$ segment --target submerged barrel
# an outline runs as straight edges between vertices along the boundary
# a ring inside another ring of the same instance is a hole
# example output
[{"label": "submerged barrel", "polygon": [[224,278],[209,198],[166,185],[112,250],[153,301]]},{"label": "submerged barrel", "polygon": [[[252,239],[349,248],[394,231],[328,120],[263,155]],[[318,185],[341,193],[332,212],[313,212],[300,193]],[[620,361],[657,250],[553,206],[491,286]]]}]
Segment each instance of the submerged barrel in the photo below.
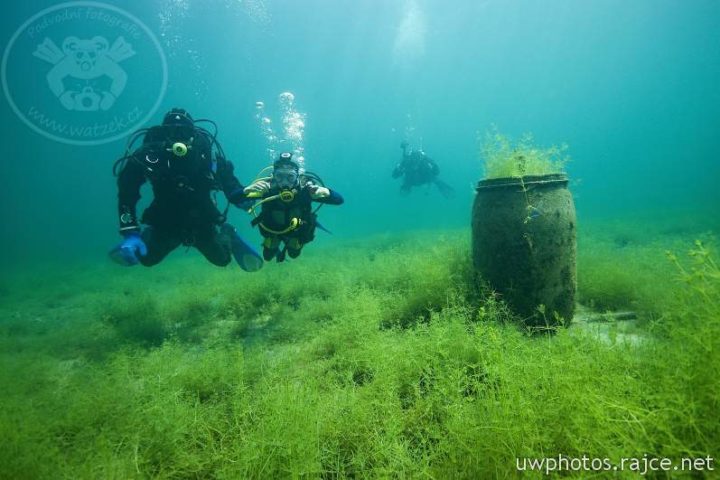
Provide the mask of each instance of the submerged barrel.
[{"label": "submerged barrel", "polygon": [[531,176],[482,180],[478,184],[472,212],[472,240],[473,262],[478,281],[485,282],[505,300],[512,310],[529,326],[569,324],[574,314],[576,285],[576,217],[573,199],[568,187],[568,179],[563,173],[539,176]]}]

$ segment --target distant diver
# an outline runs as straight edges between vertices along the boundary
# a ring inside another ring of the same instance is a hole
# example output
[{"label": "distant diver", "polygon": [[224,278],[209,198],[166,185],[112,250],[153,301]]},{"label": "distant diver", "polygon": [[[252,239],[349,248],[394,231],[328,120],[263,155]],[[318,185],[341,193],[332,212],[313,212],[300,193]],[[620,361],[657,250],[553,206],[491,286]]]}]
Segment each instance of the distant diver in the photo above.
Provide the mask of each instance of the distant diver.
[{"label": "distant diver", "polygon": [[399,146],[403,151],[403,156],[401,161],[395,168],[392,173],[392,177],[396,179],[403,176],[403,182],[401,188],[402,194],[409,194],[412,188],[426,184],[435,184],[442,195],[446,198],[450,198],[454,196],[454,189],[438,178],[439,172],[439,168],[436,162],[432,159],[421,149],[412,150],[407,141],[403,141]]},{"label": "distant diver", "polygon": [[[230,203],[244,210],[253,204],[246,197],[243,187],[233,173],[233,164],[227,159],[217,138],[217,126],[211,120],[203,119],[194,120],[188,112],[179,108],[174,108],[165,115],[161,125],[139,130],[130,136],[124,156],[115,163],[113,173],[117,175],[120,233],[125,239],[110,252],[110,257],[120,265],[131,266],[140,263],[147,266],[155,265],[180,245],[196,247],[212,264],[226,267],[233,256],[244,271],[257,271],[264,264],[258,253],[243,240],[226,220]],[[140,188],[147,180],[151,183],[154,198],[139,220],[136,216],[136,205],[140,198]],[[229,202],[222,213],[218,208],[214,193],[221,189]],[[215,128],[212,134],[198,123],[209,123]],[[143,143],[134,151],[133,146],[141,137]]]},{"label": "distant diver", "polygon": [[[245,189],[247,198],[255,199],[259,202],[250,209],[255,216],[252,225],[258,227],[263,238],[263,257],[267,261],[274,259],[278,262],[284,261],[286,254],[295,259],[301,254],[302,248],[313,240],[316,227],[326,230],[317,222],[317,212],[323,204],[339,205],[344,202],[343,197],[337,192],[326,187],[321,179],[314,173],[301,171],[299,164],[292,157],[292,152],[283,152],[271,166],[266,168],[273,170],[269,176],[259,177]],[[312,201],[320,204],[317,208],[313,209]]]}]

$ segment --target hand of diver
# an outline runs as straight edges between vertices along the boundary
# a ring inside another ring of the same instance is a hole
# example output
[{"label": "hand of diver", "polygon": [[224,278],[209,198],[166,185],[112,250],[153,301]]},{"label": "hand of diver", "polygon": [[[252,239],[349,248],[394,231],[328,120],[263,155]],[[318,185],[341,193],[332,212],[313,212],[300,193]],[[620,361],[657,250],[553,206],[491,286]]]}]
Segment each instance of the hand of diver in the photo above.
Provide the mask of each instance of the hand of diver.
[{"label": "hand of diver", "polygon": [[314,183],[308,182],[306,186],[310,193],[312,198],[315,199],[325,198],[330,196],[330,192],[328,188],[316,185]]},{"label": "hand of diver", "polygon": [[258,197],[262,196],[270,190],[270,185],[268,181],[263,180],[259,180],[244,188],[244,193],[249,196]]},{"label": "hand of diver", "polygon": [[132,232],[124,235],[124,240],[110,252],[110,256],[113,261],[124,266],[132,266],[140,262],[138,256],[143,256],[147,255],[147,247],[138,232]]}]

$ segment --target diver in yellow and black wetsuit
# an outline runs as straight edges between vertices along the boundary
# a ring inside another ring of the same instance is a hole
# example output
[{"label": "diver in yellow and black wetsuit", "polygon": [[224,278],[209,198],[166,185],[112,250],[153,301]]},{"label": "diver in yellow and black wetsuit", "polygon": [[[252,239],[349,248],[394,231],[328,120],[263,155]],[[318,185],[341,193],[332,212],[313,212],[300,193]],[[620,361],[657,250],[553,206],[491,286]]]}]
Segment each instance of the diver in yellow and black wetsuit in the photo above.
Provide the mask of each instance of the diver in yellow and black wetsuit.
[{"label": "diver in yellow and black wetsuit", "polygon": [[286,252],[292,259],[298,257],[305,245],[314,239],[315,228],[319,226],[316,213],[317,209],[313,210],[313,202],[324,204],[339,205],[345,202],[340,194],[324,186],[317,175],[307,172],[301,172],[299,164],[293,160],[291,153],[285,152],[273,163],[271,176],[258,179],[244,189],[245,197],[260,200],[253,208],[253,212],[259,208],[260,212],[252,222],[253,227],[257,225],[263,238],[263,257],[267,262],[274,258],[279,262],[284,261]]}]

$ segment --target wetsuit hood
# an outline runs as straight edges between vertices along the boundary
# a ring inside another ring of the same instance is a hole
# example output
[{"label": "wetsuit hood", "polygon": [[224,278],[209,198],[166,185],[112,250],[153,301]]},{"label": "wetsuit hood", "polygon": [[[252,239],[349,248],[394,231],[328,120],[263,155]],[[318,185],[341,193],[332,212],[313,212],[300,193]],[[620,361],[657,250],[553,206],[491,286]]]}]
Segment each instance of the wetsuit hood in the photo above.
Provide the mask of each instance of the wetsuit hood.
[{"label": "wetsuit hood", "polygon": [[194,121],[192,117],[186,110],[179,108],[173,108],[165,114],[163,120],[162,125],[167,126],[171,125],[174,126],[187,126],[191,127],[194,126]]}]

